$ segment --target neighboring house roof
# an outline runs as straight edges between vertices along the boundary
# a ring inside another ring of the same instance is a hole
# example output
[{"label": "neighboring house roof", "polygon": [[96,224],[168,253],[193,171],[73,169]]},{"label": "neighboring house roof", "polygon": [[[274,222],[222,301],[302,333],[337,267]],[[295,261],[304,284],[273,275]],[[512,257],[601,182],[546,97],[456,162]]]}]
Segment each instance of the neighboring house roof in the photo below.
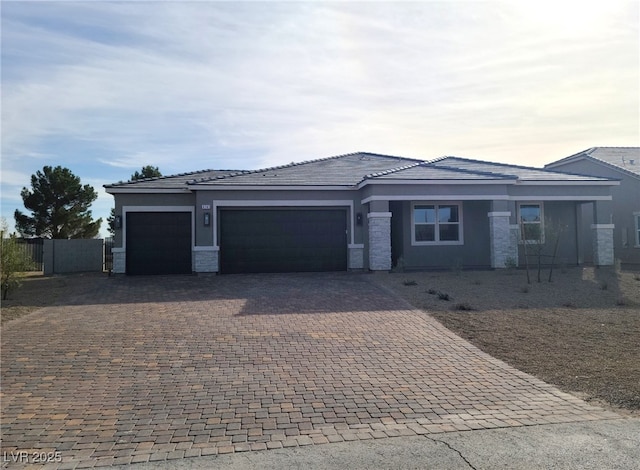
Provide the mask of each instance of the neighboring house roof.
[{"label": "neighboring house roof", "polygon": [[135,191],[210,189],[214,187],[328,187],[353,188],[376,181],[448,181],[549,182],[608,182],[610,179],[521,166],[481,161],[455,157],[444,157],[431,161],[427,161],[363,152],[359,152],[321,159],[250,171],[212,170],[105,185],[107,192],[125,192],[129,189]]},{"label": "neighboring house roof", "polygon": [[565,164],[581,160],[589,160],[619,171],[625,174],[633,176],[637,178],[640,177],[640,147],[593,147],[588,149],[567,157],[545,165],[545,168],[554,168],[559,167]]}]

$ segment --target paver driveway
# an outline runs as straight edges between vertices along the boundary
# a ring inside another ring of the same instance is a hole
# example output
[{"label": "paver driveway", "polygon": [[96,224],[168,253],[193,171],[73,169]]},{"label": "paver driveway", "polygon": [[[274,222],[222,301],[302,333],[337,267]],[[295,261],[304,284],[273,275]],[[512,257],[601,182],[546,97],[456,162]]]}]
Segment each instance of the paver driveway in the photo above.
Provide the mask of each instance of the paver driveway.
[{"label": "paver driveway", "polygon": [[462,430],[598,419],[616,416],[589,405],[487,355],[445,329],[425,312],[415,310],[371,282],[372,275],[335,274],[97,278],[86,292],[58,307],[49,307],[5,325],[2,336],[2,429],[4,463],[45,451],[62,458],[61,468],[76,468],[361,439]]}]

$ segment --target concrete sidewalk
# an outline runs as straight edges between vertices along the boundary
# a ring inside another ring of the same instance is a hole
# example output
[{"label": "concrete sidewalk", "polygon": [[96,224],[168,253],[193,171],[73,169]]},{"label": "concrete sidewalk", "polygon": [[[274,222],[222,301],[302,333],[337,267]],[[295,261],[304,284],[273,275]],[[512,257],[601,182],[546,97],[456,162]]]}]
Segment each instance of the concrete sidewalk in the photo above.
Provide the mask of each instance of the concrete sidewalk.
[{"label": "concrete sidewalk", "polygon": [[613,420],[456,432],[341,443],[204,457],[117,467],[128,470],[181,469],[259,469],[266,468],[289,469],[427,469],[587,469],[640,469],[640,418],[626,418]]}]

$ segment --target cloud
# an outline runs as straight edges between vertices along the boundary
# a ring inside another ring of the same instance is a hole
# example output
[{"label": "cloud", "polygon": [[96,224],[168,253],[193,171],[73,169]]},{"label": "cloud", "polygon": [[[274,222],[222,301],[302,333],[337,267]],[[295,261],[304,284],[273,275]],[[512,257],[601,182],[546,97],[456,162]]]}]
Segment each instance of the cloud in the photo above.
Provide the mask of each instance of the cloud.
[{"label": "cloud", "polygon": [[[2,18],[3,63],[2,152],[3,174],[28,176],[46,164],[61,164],[97,185],[125,179],[145,164],[157,165],[166,174],[208,168],[252,168],[362,150],[426,158],[455,154],[538,165],[594,145],[638,145],[638,3],[613,2],[592,6],[593,2],[568,10],[561,3],[490,2],[324,3],[164,2],[4,3]],[[15,190],[3,176],[3,196]]]}]

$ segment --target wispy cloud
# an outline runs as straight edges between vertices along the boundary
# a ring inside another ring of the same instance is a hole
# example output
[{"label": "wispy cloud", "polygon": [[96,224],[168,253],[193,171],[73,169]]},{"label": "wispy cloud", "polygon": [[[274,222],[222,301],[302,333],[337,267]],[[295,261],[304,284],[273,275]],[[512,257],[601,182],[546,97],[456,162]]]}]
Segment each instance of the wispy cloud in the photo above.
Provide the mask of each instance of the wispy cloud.
[{"label": "wispy cloud", "polygon": [[[2,114],[3,209],[16,201],[4,197],[29,181],[12,182],[49,164],[61,164],[98,185],[124,179],[145,164],[154,164],[166,174],[213,167],[250,168],[361,150],[428,158],[451,154],[538,165],[594,145],[638,145],[639,65],[638,2],[583,2],[565,10],[563,2],[422,2],[324,3],[164,2],[4,3],[2,14],[3,107]],[[110,196],[100,195],[100,205],[110,204]]]}]

